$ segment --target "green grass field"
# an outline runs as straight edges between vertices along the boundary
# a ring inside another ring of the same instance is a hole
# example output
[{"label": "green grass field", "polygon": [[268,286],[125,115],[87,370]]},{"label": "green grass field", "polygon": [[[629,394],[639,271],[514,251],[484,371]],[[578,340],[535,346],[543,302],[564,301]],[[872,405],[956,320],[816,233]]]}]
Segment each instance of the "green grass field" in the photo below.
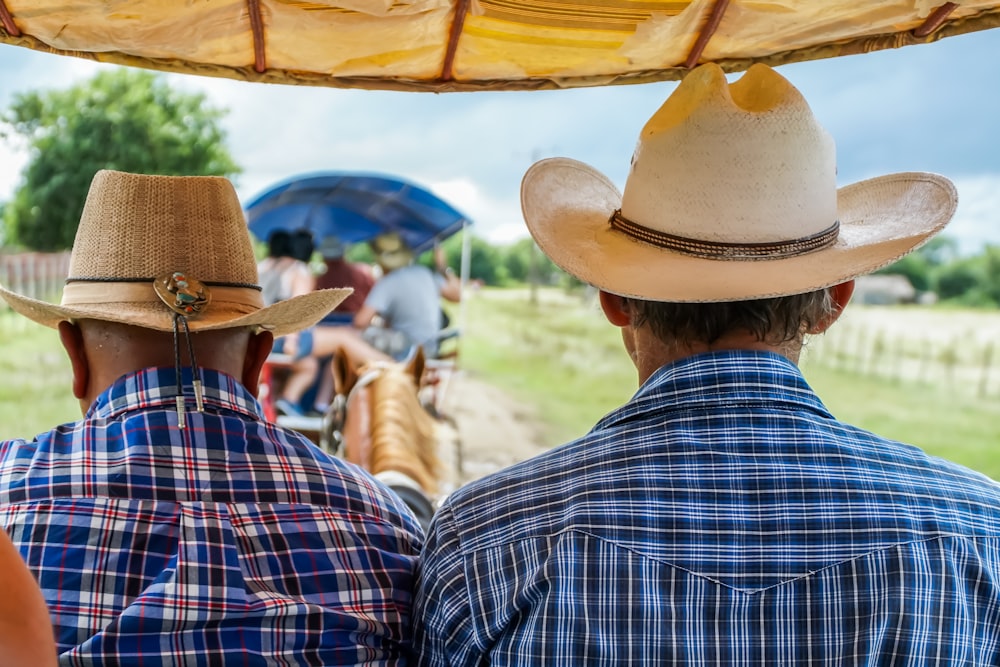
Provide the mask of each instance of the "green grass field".
[{"label": "green grass field", "polygon": [[57,424],[80,418],[80,408],[70,389],[71,372],[68,360],[60,344],[57,332],[24,319],[9,312],[2,312],[0,316],[0,385],[0,438],[30,437]]},{"label": "green grass field", "polygon": [[[461,367],[505,389],[520,400],[533,404],[547,420],[546,444],[554,445],[582,434],[601,416],[628,399],[637,388],[637,376],[621,345],[618,329],[606,323],[596,302],[549,289],[541,291],[538,305],[531,304],[525,290],[486,290],[468,298]],[[974,391],[960,391],[946,382],[918,384],[862,375],[850,370],[808,361],[808,354],[802,366],[808,380],[836,417],[888,437],[918,445],[930,453],[967,465],[1000,480],[1000,395],[979,398]],[[1000,332],[1000,314],[921,309],[904,314],[899,329],[914,338],[933,334],[945,339],[972,335],[968,332]],[[859,322],[893,321],[902,311],[856,307],[843,330],[852,336]],[[821,343],[836,346],[837,324]]]}]

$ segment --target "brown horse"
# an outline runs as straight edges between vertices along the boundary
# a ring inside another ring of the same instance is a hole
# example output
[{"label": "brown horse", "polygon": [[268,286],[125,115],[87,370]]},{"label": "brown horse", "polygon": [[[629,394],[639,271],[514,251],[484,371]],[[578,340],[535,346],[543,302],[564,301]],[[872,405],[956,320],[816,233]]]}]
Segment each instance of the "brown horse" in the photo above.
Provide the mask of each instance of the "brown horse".
[{"label": "brown horse", "polygon": [[437,452],[438,424],[420,401],[418,391],[424,372],[424,356],[419,350],[409,362],[376,362],[358,363],[343,352],[335,354],[332,368],[336,395],[334,415],[331,420],[335,433],[334,440],[339,442],[338,455],[368,471],[398,493],[424,524],[428,523],[434,510],[433,499],[439,495],[441,467]]}]

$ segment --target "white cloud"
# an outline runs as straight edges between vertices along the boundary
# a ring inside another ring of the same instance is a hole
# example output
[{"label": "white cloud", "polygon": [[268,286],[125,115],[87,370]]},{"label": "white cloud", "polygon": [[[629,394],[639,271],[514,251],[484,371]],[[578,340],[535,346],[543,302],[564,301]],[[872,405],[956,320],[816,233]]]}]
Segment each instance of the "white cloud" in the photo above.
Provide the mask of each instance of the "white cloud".
[{"label": "white cloud", "polygon": [[1000,245],[1000,173],[996,173],[956,179],[955,183],[959,194],[959,203],[954,219],[943,233],[958,239],[962,252],[975,252],[984,244]]},{"label": "white cloud", "polygon": [[430,184],[430,190],[470,218],[473,222],[472,232],[490,242],[497,244],[505,244],[529,235],[522,219],[519,204],[509,198],[496,198],[486,193],[474,182],[467,178]]},{"label": "white cloud", "polygon": [[15,145],[13,141],[7,140],[11,143],[6,147],[0,145],[0,201],[7,201],[12,197],[21,178],[21,173],[28,161],[28,154],[23,148]]}]

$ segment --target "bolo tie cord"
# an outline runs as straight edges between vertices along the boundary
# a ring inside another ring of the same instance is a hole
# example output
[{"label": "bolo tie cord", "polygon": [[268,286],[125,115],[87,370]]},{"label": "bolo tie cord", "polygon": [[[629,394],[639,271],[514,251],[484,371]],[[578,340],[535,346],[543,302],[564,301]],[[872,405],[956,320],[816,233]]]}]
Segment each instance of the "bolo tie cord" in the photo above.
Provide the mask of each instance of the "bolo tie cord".
[{"label": "bolo tie cord", "polygon": [[175,402],[178,419],[178,428],[182,429],[186,427],[184,395],[183,391],[181,349],[179,338],[180,334],[184,335],[192,369],[193,383],[197,412],[203,412],[203,385],[200,368],[197,363],[192,339],[187,319],[184,315],[177,313],[173,319],[173,338],[175,362],[176,393]]}]

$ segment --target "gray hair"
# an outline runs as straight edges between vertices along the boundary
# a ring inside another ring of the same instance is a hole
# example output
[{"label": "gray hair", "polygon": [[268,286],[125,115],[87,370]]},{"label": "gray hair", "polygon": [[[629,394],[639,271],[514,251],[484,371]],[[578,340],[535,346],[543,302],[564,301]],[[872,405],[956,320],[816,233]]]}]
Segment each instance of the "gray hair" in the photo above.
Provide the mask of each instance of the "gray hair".
[{"label": "gray hair", "polygon": [[777,345],[801,341],[806,331],[817,325],[834,312],[834,305],[828,288],[807,293],[763,299],[743,301],[704,303],[678,303],[649,301],[630,298],[623,299],[633,327],[648,325],[654,334],[665,344],[703,343],[712,344],[727,334],[737,332],[749,332],[762,342]]}]

